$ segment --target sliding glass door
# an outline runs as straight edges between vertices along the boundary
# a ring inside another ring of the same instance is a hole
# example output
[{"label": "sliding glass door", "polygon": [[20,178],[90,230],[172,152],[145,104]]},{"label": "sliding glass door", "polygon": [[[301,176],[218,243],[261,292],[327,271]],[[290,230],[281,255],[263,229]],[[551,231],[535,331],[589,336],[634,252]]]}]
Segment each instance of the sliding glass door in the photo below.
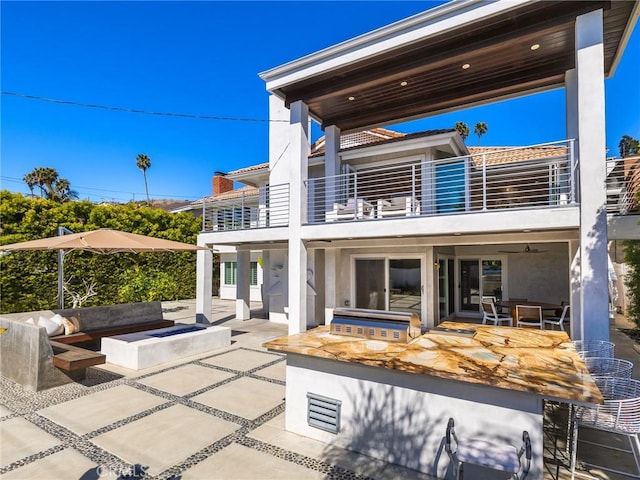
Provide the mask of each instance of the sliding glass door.
[{"label": "sliding glass door", "polygon": [[415,313],[422,317],[423,294],[422,289],[422,258],[378,258],[374,259],[358,258],[355,261],[355,307],[382,310],[386,310]]},{"label": "sliding glass door", "polygon": [[478,313],[480,310],[480,303],[483,296],[492,296],[499,300],[502,295],[504,276],[503,268],[504,264],[504,259],[494,257],[488,258],[459,259],[459,311],[461,314],[470,313]]}]

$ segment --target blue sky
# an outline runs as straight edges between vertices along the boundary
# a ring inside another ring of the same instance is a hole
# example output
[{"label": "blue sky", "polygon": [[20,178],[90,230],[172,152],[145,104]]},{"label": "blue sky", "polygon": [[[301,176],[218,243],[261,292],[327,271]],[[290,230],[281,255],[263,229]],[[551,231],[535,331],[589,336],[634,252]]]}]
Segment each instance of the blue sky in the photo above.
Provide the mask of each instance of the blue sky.
[{"label": "blue sky", "polygon": [[[268,95],[257,73],[428,9],[440,2],[341,2],[25,2],[1,1],[1,90],[76,102],[151,111],[266,120],[268,116]],[[153,163],[147,173],[150,193],[153,198],[195,199],[210,194],[212,174],[268,161],[268,124],[264,122],[208,120],[147,115],[63,105],[1,95],[1,188],[29,193],[21,178],[36,166],[54,167],[84,199],[125,201],[144,198],[144,180],[134,161],[137,154],[146,153]],[[565,139],[563,90],[555,91],[400,125],[395,129],[406,132],[451,127],[458,121],[488,123],[488,133],[482,139],[482,145],[522,145]],[[637,27],[614,77],[606,81],[607,144],[611,155],[618,153],[617,144],[624,133],[640,139],[640,34]],[[471,135],[467,143],[474,146],[478,141]]]}]

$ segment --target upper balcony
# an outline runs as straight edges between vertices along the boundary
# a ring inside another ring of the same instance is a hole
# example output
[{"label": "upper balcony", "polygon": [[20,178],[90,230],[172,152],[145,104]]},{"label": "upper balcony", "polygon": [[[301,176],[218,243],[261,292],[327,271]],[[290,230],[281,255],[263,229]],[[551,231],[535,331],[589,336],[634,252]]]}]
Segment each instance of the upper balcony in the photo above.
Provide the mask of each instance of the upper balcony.
[{"label": "upper balcony", "polygon": [[[577,179],[578,160],[574,152],[572,140],[531,146],[490,150],[477,149],[473,155],[418,162],[397,162],[374,166],[361,166],[356,170],[332,177],[310,178],[305,184],[308,194],[306,225],[331,224],[342,222],[372,222],[389,219],[443,216],[502,211],[516,211],[577,206],[579,202]],[[203,232],[217,232],[278,227],[287,227],[289,223],[289,184],[260,187],[255,192],[242,194],[234,198],[204,204],[203,209]],[[639,160],[608,159],[607,164],[607,211],[611,214],[624,214],[638,210],[637,194],[640,180]]]}]

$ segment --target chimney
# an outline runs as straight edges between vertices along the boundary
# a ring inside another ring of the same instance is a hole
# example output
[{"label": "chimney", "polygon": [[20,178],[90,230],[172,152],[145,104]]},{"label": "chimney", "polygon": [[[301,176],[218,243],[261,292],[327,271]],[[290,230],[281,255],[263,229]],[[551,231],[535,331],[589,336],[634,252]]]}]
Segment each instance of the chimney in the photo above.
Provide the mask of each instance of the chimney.
[{"label": "chimney", "polygon": [[214,196],[233,190],[233,181],[227,178],[225,173],[216,171],[212,179],[212,191]]}]

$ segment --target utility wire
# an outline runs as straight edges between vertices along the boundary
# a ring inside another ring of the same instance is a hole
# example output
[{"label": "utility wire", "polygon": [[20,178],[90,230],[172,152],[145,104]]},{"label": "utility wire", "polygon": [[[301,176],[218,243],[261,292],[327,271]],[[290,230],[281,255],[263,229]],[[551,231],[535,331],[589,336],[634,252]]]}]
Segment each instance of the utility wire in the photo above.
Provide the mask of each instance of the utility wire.
[{"label": "utility wire", "polygon": [[54,99],[38,96],[19,93],[6,91],[0,91],[0,94],[5,95],[28,99],[48,102],[52,103],[90,108],[141,114],[149,115],[188,118],[208,120],[229,121],[259,122],[263,123],[274,122],[289,122],[286,120],[277,120],[235,117],[229,117],[205,115],[188,114],[182,113],[160,112],[134,109],[123,107],[110,106],[91,104],[66,100]]},{"label": "utility wire", "polygon": [[[72,185],[72,190],[79,192],[89,190],[93,191],[111,193],[130,194],[143,196],[146,194],[143,192],[138,192],[122,191],[89,187]],[[151,192],[149,193],[155,197],[165,197],[170,199],[174,199],[178,200],[183,199],[189,201],[196,200],[202,197],[180,195],[158,194]],[[0,176],[2,180],[15,183],[24,184],[24,180],[14,177],[4,176]]]}]

